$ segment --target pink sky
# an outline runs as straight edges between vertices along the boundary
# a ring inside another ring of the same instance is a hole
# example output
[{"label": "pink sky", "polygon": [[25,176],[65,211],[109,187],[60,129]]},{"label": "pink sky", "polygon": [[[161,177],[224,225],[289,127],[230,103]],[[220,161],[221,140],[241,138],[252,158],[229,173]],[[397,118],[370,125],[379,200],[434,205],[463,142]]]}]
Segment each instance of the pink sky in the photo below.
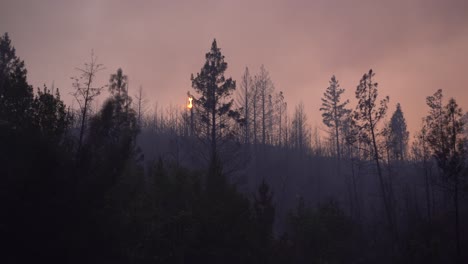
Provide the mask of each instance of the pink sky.
[{"label": "pink sky", "polygon": [[[381,95],[390,95],[390,112],[394,111],[397,102],[401,103],[411,134],[419,128],[421,119],[426,113],[425,97],[432,94],[439,88],[443,89],[446,97],[455,97],[465,111],[468,106],[468,0],[459,0],[328,1],[116,1],[109,0],[75,1],[39,1],[7,0],[0,3],[0,33],[9,32],[18,55],[25,60],[29,82],[36,87],[54,82],[70,105],[71,77],[76,75],[75,67],[80,66],[89,59],[89,53],[92,48],[106,68],[100,75],[99,82],[104,85],[111,74],[120,66],[129,77],[132,95],[141,84],[149,99],[162,105],[181,105],[185,103],[185,93],[191,89],[190,74],[199,71],[212,41],[215,37],[229,65],[227,75],[239,80],[246,65],[254,74],[262,63],[268,69],[278,91],[283,90],[291,112],[293,106],[303,101],[312,126],[323,127],[319,111],[322,95],[334,73],[346,91],[346,96],[351,98],[361,76],[371,68],[375,71]],[[356,100],[350,100],[353,107]]]}]

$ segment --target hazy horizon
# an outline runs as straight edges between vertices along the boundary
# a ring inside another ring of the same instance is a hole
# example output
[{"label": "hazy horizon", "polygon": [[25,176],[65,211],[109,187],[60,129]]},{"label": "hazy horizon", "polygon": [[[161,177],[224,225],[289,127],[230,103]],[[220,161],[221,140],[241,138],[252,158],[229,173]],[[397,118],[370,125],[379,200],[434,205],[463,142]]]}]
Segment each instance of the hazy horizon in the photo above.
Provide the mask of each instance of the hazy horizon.
[{"label": "hazy horizon", "polygon": [[[225,263],[293,263],[468,263],[468,82],[468,0],[365,0],[361,1],[313,0],[231,0],[184,1],[118,0],[0,0],[0,207],[4,213],[0,219],[0,235],[5,243],[2,263]],[[253,97],[234,90],[231,76],[240,90],[246,66],[252,76],[258,76]],[[91,70],[80,70],[87,62],[104,65],[90,87]],[[142,116],[138,87],[143,86],[148,112]],[[379,101],[387,96],[391,97],[385,117]],[[379,98],[374,97],[376,90],[366,75],[372,68]],[[341,105],[349,98],[353,121]],[[38,90],[44,85],[60,89],[60,97],[49,90]],[[271,91],[262,64],[268,72],[276,91]],[[194,105],[188,106],[187,91],[194,95]],[[109,85],[99,96],[94,88]],[[237,99],[240,105],[226,104],[226,100]],[[336,78],[345,92],[335,88]],[[444,102],[440,102],[439,88],[443,90]],[[99,60],[91,61],[91,50]],[[424,127],[423,136],[414,137]],[[403,109],[395,112],[397,102]],[[149,112],[157,104],[158,112]],[[275,97],[282,90],[284,98]],[[357,87],[361,79],[366,85]]]},{"label": "hazy horizon", "polygon": [[25,61],[28,72],[28,80],[35,88],[54,83],[60,90],[67,105],[72,105],[70,77],[77,75],[75,68],[88,61],[92,48],[106,68],[99,76],[98,84],[107,84],[110,75],[120,67],[129,76],[130,94],[134,95],[141,84],[152,106],[156,101],[161,106],[184,105],[186,92],[191,90],[190,74],[199,72],[212,41],[215,37],[228,64],[227,76],[231,76],[239,82],[246,65],[254,75],[263,63],[269,72],[277,91],[284,91],[290,114],[299,102],[303,101],[311,127],[324,128],[319,111],[322,95],[331,76],[335,75],[345,90],[345,98],[351,98],[351,106],[355,107],[354,92],[361,76],[371,68],[375,71],[380,95],[390,95],[389,115],[394,111],[396,103],[401,103],[412,136],[420,127],[422,118],[427,112],[425,98],[442,88],[446,98],[455,97],[463,110],[467,110],[468,94],[466,90],[468,62],[468,3],[464,1],[336,1],[264,1],[252,3],[248,1],[155,1],[20,1],[3,1],[0,11],[0,31],[9,33],[18,56]]}]

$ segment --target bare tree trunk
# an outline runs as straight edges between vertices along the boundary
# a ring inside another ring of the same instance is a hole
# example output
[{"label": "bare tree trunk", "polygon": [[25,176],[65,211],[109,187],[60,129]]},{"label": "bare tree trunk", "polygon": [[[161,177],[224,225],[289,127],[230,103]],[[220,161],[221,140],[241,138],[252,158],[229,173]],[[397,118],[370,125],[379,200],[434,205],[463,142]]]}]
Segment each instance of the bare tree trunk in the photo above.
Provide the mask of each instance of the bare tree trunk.
[{"label": "bare tree trunk", "polygon": [[282,147],[282,108],[283,106],[281,101],[280,103],[279,120],[279,146]]},{"label": "bare tree trunk", "polygon": [[262,93],[261,97],[262,103],[262,145],[265,145],[266,141],[266,122],[265,117],[266,119],[265,106],[265,99],[266,87],[262,87]]},{"label": "bare tree trunk", "polygon": [[141,117],[142,107],[143,93],[141,85],[139,88],[138,95],[137,97],[136,97],[138,101],[138,106],[137,104],[138,110],[138,125],[141,126]]},{"label": "bare tree trunk", "polygon": [[428,171],[426,158],[424,158],[423,163],[425,179],[425,191],[426,197],[427,215],[429,223],[431,223],[432,218],[431,207],[430,190],[429,175]]},{"label": "bare tree trunk", "polygon": [[258,87],[255,87],[255,90],[253,100],[253,125],[254,141],[255,146],[258,142],[257,135],[257,99],[258,93],[257,95],[258,89]]},{"label": "bare tree trunk", "polygon": [[[382,195],[384,206],[386,212],[388,224],[391,231],[394,232],[394,226],[392,213],[390,203],[389,205],[388,195],[386,191],[385,183],[383,177],[380,163],[378,150],[374,129],[375,128],[371,125],[371,129],[370,127],[372,137],[372,141],[374,153],[374,159],[376,163],[379,180]],[[370,122],[372,125],[372,120],[370,120]]]},{"label": "bare tree trunk", "polygon": [[212,94],[212,99],[211,122],[211,135],[212,157],[214,163],[215,159],[215,158],[217,154],[216,151],[217,151],[216,148],[216,93],[215,89],[213,89]]},{"label": "bare tree trunk", "polygon": [[339,140],[339,135],[338,122],[339,121],[335,120],[335,134],[337,150],[337,156],[338,160],[341,160],[341,154]]},{"label": "bare tree trunk", "polygon": [[244,113],[245,119],[245,141],[244,141],[247,145],[250,141],[250,137],[249,132],[250,128],[249,115],[249,109],[248,102],[249,104],[248,89],[249,88],[246,84],[245,89],[245,102],[244,106],[245,114]]},{"label": "bare tree trunk", "polygon": [[456,244],[457,263],[462,263],[461,260],[461,249],[460,236],[459,217],[459,182],[458,175],[455,175],[454,197],[455,221]]},{"label": "bare tree trunk", "polygon": [[88,79],[86,91],[84,101],[84,106],[82,112],[82,116],[80,132],[77,155],[78,154],[82,151],[81,150],[83,139],[85,128],[86,115],[88,110],[89,96],[89,92],[92,80],[92,74],[90,74]]},{"label": "bare tree trunk", "polygon": [[[454,177],[454,193],[455,225],[456,241],[457,259],[457,263],[461,263],[461,248],[460,237],[459,216],[459,172],[455,172]],[[452,139],[453,145],[451,146],[453,155],[457,152],[456,147],[457,149],[456,143],[457,145],[456,134],[457,136],[455,121],[455,117],[454,113],[451,113],[452,131]]]},{"label": "bare tree trunk", "polygon": [[354,203],[353,203],[355,207],[354,209],[355,217],[359,222],[360,218],[360,207],[357,192],[357,187],[355,171],[354,164],[354,158],[351,159],[352,181],[353,191],[353,195],[352,199],[354,199]]}]

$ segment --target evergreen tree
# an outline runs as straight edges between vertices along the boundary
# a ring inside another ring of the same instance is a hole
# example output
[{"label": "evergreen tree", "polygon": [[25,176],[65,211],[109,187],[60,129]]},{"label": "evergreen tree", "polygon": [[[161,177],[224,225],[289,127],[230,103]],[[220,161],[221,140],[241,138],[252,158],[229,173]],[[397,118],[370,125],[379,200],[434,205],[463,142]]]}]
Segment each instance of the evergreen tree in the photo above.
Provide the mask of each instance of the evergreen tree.
[{"label": "evergreen tree", "polygon": [[215,39],[212,44],[210,51],[205,55],[206,61],[200,72],[195,77],[191,75],[192,85],[199,97],[194,99],[196,110],[201,122],[206,128],[205,132],[200,133],[203,139],[205,137],[210,148],[210,160],[213,168],[217,167],[215,164],[217,161],[219,153],[219,143],[232,137],[232,122],[234,118],[238,117],[238,113],[231,109],[233,104],[232,94],[235,90],[236,86],[236,82],[230,78],[225,78],[224,74],[227,68],[227,64],[224,60],[224,56],[218,47]]},{"label": "evergreen tree", "polygon": [[355,245],[358,241],[358,237],[353,234],[354,224],[344,213],[335,201],[331,200],[313,209],[307,205],[302,197],[300,197],[296,208],[289,215],[289,227],[295,255],[287,262],[296,263],[354,263],[357,258],[355,252]]},{"label": "evergreen tree", "polygon": [[262,182],[258,188],[257,193],[254,198],[254,213],[258,238],[260,258],[258,263],[269,263],[269,255],[271,254],[270,249],[272,244],[273,238],[273,226],[275,214],[275,208],[273,204],[273,195],[268,184],[267,184],[263,178]]},{"label": "evergreen tree", "polygon": [[463,112],[454,99],[450,99],[447,105],[443,106],[442,98],[443,98],[442,90],[439,90],[432,96],[427,97],[427,104],[430,109],[429,114],[426,118],[428,129],[427,136],[427,140],[437,164],[442,172],[444,186],[453,196],[453,202],[455,213],[455,227],[457,262],[461,264],[461,256],[459,210],[460,189],[463,180],[462,176],[462,172],[465,168],[466,151],[465,149],[466,139],[463,134],[464,123],[463,122]]},{"label": "evergreen tree", "polygon": [[389,141],[390,145],[389,146],[391,150],[391,154],[394,159],[400,160],[404,160],[406,156],[408,145],[409,133],[407,130],[406,120],[405,119],[399,103],[398,102],[396,109],[391,118],[389,125]]},{"label": "evergreen tree", "polygon": [[123,72],[121,68],[119,68],[115,74],[111,74],[109,82],[109,91],[113,97],[116,102],[118,102],[121,107],[123,107],[127,108],[129,104],[130,98],[128,94],[128,76],[123,74]]},{"label": "evergreen tree", "polygon": [[294,114],[293,119],[291,123],[292,124],[291,133],[291,144],[293,148],[297,149],[301,153],[303,153],[310,149],[311,143],[311,136],[310,129],[307,122],[307,116],[304,111],[304,106],[302,102],[296,107]]},{"label": "evergreen tree", "polygon": [[375,75],[371,68],[368,73],[364,74],[360,81],[355,93],[358,103],[354,112],[353,115],[360,133],[361,138],[370,145],[374,160],[376,164],[383,203],[387,218],[387,222],[389,227],[392,232],[396,232],[393,214],[393,208],[389,193],[389,187],[384,179],[381,167],[381,157],[378,145],[378,123],[385,117],[387,110],[387,104],[389,100],[388,96],[381,100],[377,106],[378,88],[378,83],[374,82],[373,78]]},{"label": "evergreen tree", "polygon": [[7,32],[4,35],[0,37],[0,122],[5,122],[10,127],[15,129],[28,127],[31,121],[31,106],[33,99],[33,92],[32,88],[27,82],[27,71],[25,67],[24,61],[17,57],[15,48],[11,44],[11,40]]},{"label": "evergreen tree", "polygon": [[128,94],[128,76],[123,74],[122,68],[119,68],[115,74],[111,74],[109,82],[109,91],[112,95],[112,99],[115,105],[115,113],[117,124],[117,129],[119,129],[123,126],[128,125],[129,108],[131,104],[131,98]]},{"label": "evergreen tree", "polygon": [[51,90],[44,86],[43,90],[38,89],[32,105],[33,117],[34,126],[40,130],[51,142],[59,142],[62,136],[65,132],[70,122],[70,117],[65,110],[65,105],[61,99],[60,94],[57,88],[54,95]]},{"label": "evergreen tree", "polygon": [[448,147],[443,145],[447,142],[447,138],[446,132],[444,128],[446,122],[443,101],[443,94],[441,89],[438,89],[433,95],[426,98],[426,103],[429,108],[429,112],[425,119],[425,123],[427,126],[427,141],[430,142],[431,149],[437,149],[441,153],[445,153],[444,149]]},{"label": "evergreen tree", "polygon": [[341,124],[347,116],[351,111],[345,107],[349,103],[349,99],[341,103],[341,96],[345,90],[341,88],[338,81],[333,74],[329,83],[330,84],[322,98],[322,106],[319,111],[322,111],[323,122],[328,128],[332,129],[332,134],[335,140],[336,148],[336,154],[339,160],[341,158],[340,141],[341,134],[340,136]]}]

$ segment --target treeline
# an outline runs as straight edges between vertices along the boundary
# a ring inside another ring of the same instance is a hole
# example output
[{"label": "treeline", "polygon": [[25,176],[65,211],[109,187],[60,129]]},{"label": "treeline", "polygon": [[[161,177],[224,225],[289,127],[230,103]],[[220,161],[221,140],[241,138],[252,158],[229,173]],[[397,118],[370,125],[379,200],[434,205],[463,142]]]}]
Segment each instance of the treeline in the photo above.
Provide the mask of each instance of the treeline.
[{"label": "treeline", "polygon": [[[324,138],[309,126],[302,102],[289,116],[284,92],[276,90],[270,75],[264,66],[254,75],[246,68],[239,85],[231,78],[224,77],[227,65],[215,39],[200,71],[191,77],[193,91],[188,93],[187,109],[169,108],[165,111],[156,106],[151,114],[142,86],[134,97],[128,94],[128,78],[120,68],[110,76],[108,84],[96,84],[96,77],[103,68],[93,54],[72,79],[72,94],[78,105],[77,109],[68,108],[62,100],[58,89],[45,87],[35,90],[28,84],[25,64],[17,55],[7,33],[0,38],[0,151],[2,183],[0,189],[3,212],[0,222],[0,233],[7,250],[2,262],[13,263],[43,260],[64,263],[203,263],[432,263],[463,262],[468,256],[461,254],[467,247],[463,220],[467,213],[466,200],[466,115],[452,98],[445,104],[441,90],[426,98],[429,109],[421,130],[409,147],[409,136],[402,108],[399,104],[387,123],[389,97],[379,98],[375,73],[371,70],[362,77],[355,91],[357,106],[353,109],[340,97],[345,91],[333,75],[324,94],[320,111],[330,136]],[[98,109],[93,108],[93,101],[107,89],[108,97]]]}]

